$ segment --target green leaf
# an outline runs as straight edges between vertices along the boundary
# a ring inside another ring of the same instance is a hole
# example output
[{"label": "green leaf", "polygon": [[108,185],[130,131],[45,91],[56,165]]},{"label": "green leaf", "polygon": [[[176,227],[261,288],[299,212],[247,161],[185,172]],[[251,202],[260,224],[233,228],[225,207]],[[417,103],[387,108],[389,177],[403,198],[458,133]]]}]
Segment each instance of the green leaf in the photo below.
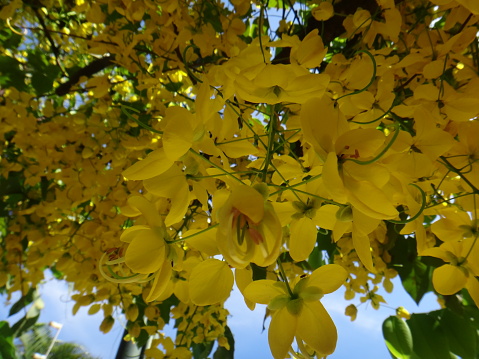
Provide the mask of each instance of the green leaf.
[{"label": "green leaf", "polygon": [[389,316],[383,323],[382,329],[384,338],[389,351],[395,357],[401,359],[409,359],[413,350],[413,341],[412,337],[411,332],[406,322],[396,316]]},{"label": "green leaf", "polygon": [[310,266],[313,271],[323,265],[322,252],[319,248],[320,247],[315,247],[308,258],[308,260],[307,261]]},{"label": "green leaf", "polygon": [[14,303],[10,309],[9,313],[9,317],[17,313],[24,308],[30,304],[37,298],[38,298],[38,294],[35,288],[30,288],[26,295],[22,296],[18,301]]},{"label": "green leaf", "polygon": [[446,334],[452,352],[464,359],[472,358],[476,358],[477,354],[477,348],[478,334],[468,317],[459,315],[447,309],[444,309],[440,320],[440,324]]},{"label": "green leaf", "polygon": [[264,279],[266,279],[266,273],[267,275],[266,267],[261,267],[253,263],[251,263],[251,266],[253,274],[253,281]]},{"label": "green leaf", "polygon": [[423,259],[417,256],[417,243],[414,237],[406,237],[397,233],[403,225],[387,223],[388,230],[387,234],[389,238],[393,240],[394,246],[388,251],[391,255],[391,265],[398,273],[401,279],[404,288],[414,301],[418,304],[426,293],[432,290],[431,279],[433,268],[425,263]]},{"label": "green leaf", "polygon": [[18,91],[23,91],[26,89],[25,78],[25,74],[20,67],[20,63],[15,59],[11,57],[7,56],[0,56],[0,87],[6,88],[11,87],[15,87]]},{"label": "green leaf", "polygon": [[10,29],[9,28],[5,28],[0,30],[0,42],[5,49],[16,49],[19,45],[22,39],[22,36],[15,33]]},{"label": "green leaf", "polygon": [[432,290],[431,285],[431,277],[433,269],[425,264],[417,257],[412,264],[411,270],[408,276],[402,280],[403,286],[408,293],[417,304],[418,304],[426,293]]},{"label": "green leaf", "polygon": [[57,65],[50,64],[47,58],[45,53],[39,50],[31,51],[27,54],[28,65],[31,70],[31,83],[38,96],[48,92],[52,91],[53,85],[54,80],[59,76],[60,70]]},{"label": "green leaf", "polygon": [[192,344],[192,350],[193,358],[196,359],[207,359],[213,348],[214,342],[213,340],[212,342],[200,343],[196,343]]},{"label": "green leaf", "polygon": [[175,295],[171,295],[168,299],[164,300],[160,305],[158,305],[160,313],[160,317],[164,320],[165,324],[168,324],[170,319],[170,314],[171,308],[178,305],[179,301]]},{"label": "green leaf", "polygon": [[410,319],[406,321],[411,331],[413,340],[413,349],[414,353],[413,358],[442,359],[451,359],[451,355],[447,337],[443,329],[439,324],[434,312],[428,313],[413,314]]},{"label": "green leaf", "polygon": [[13,333],[10,327],[8,322],[4,321],[0,321],[0,359],[12,359],[16,358],[15,353],[14,338]]}]

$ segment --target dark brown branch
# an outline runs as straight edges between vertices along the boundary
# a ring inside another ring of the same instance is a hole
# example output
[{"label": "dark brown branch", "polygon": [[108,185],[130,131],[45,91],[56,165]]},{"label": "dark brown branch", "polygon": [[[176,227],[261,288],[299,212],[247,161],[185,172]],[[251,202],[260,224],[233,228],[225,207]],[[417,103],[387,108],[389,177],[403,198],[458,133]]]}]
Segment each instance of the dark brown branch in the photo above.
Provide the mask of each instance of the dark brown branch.
[{"label": "dark brown branch", "polygon": [[72,75],[70,77],[68,81],[62,84],[56,88],[55,93],[60,96],[62,96],[70,92],[70,89],[79,82],[81,77],[90,77],[96,73],[100,71],[113,64],[114,56],[107,56],[95,60],[86,66],[82,68]]}]

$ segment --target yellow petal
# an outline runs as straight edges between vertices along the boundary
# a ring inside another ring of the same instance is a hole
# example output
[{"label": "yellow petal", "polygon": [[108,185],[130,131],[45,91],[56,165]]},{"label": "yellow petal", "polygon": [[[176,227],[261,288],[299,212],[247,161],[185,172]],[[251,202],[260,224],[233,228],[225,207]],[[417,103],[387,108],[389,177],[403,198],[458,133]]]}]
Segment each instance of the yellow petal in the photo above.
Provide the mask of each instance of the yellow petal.
[{"label": "yellow petal", "polygon": [[372,259],[372,254],[370,248],[370,241],[368,235],[361,234],[354,232],[352,234],[353,245],[359,258],[364,266],[371,272],[376,272]]},{"label": "yellow petal", "polygon": [[239,158],[244,156],[253,155],[258,155],[258,150],[252,143],[247,140],[242,140],[240,141],[236,141],[223,144],[219,144],[217,147],[221,150],[230,158]]},{"label": "yellow petal", "polygon": [[200,263],[193,268],[189,280],[189,293],[191,301],[195,304],[200,306],[211,305],[224,302],[229,296],[233,286],[234,278],[232,271],[226,262],[211,258]]},{"label": "yellow petal", "polygon": [[189,149],[193,142],[193,138],[192,119],[193,115],[187,110],[179,106],[174,106],[166,109],[165,118],[168,122],[164,130],[163,138],[162,138],[165,154],[170,160],[174,161],[185,154]]},{"label": "yellow petal", "polygon": [[[247,286],[251,283],[252,283],[252,271],[251,267],[247,267],[243,269],[235,269],[235,281],[238,288],[243,295],[244,295],[244,291]],[[255,306],[255,302],[249,300],[245,297],[244,299],[246,304],[250,310],[254,310]]]},{"label": "yellow petal", "polygon": [[162,295],[169,283],[171,278],[172,269],[171,264],[169,260],[165,260],[160,270],[155,274],[155,278],[152,284],[151,290],[145,300],[147,302],[153,301]]},{"label": "yellow petal", "polygon": [[329,193],[335,201],[343,203],[347,202],[347,196],[344,188],[343,181],[339,175],[338,164],[338,160],[335,152],[329,152],[325,163],[323,167],[322,177],[325,188]]},{"label": "yellow petal", "polygon": [[391,201],[383,191],[369,182],[363,181],[356,181],[346,177],[345,184],[350,191],[349,200],[354,207],[369,217],[379,219],[392,219],[396,217],[398,213]]},{"label": "yellow petal", "polygon": [[195,234],[201,230],[199,229],[192,229],[182,234],[184,238],[191,236],[190,238],[186,239],[186,243],[193,248],[208,255],[208,256],[212,256],[216,255],[220,253],[216,244],[216,239],[217,229],[215,228],[199,234]]},{"label": "yellow petal", "polygon": [[147,157],[134,164],[122,173],[124,177],[130,180],[141,180],[151,178],[161,174],[167,170],[173,165],[174,161],[170,159],[166,156],[163,148],[155,150],[148,154]]},{"label": "yellow petal", "polygon": [[263,304],[269,304],[273,298],[280,295],[284,295],[287,291],[284,283],[272,280],[259,280],[251,283],[244,289],[244,294],[245,298],[253,302]]},{"label": "yellow petal", "polygon": [[135,225],[133,226],[128,228],[123,231],[120,237],[120,240],[127,243],[131,243],[135,237],[139,234],[142,235],[137,231],[150,231],[151,227],[144,225]]},{"label": "yellow petal", "polygon": [[466,285],[467,279],[465,272],[460,267],[451,265],[450,264],[446,264],[434,270],[432,279],[434,287],[439,294],[446,295],[452,295],[456,293],[460,290]]},{"label": "yellow petal", "polygon": [[289,244],[291,257],[297,262],[302,261],[307,259],[311,253],[315,245],[316,241],[317,233],[317,229],[315,225],[311,219],[307,217],[303,217],[298,220],[293,222],[291,225],[290,240]]},{"label": "yellow petal", "polygon": [[132,207],[138,209],[147,220],[148,224],[152,227],[157,226],[161,226],[163,222],[162,219],[154,205],[152,203],[142,196],[133,196],[128,199],[128,204]]},{"label": "yellow petal", "polygon": [[148,230],[138,231],[135,237],[128,247],[125,254],[125,263],[133,272],[145,274],[156,272],[163,264],[165,257],[165,241],[161,236],[152,229]]},{"label": "yellow petal", "polygon": [[286,357],[294,338],[297,325],[297,317],[290,314],[286,307],[283,308],[274,313],[269,327],[268,336],[270,348],[274,358],[277,359],[283,359]]},{"label": "yellow petal", "polygon": [[479,308],[479,282],[477,278],[473,277],[471,277],[467,282],[466,287],[471,297],[474,301],[477,307]]},{"label": "yellow petal", "polygon": [[262,195],[257,191],[253,188],[245,185],[233,188],[230,198],[232,206],[247,216],[255,223],[259,223],[263,219],[264,213],[264,199]]},{"label": "yellow petal", "polygon": [[318,301],[304,303],[303,307],[298,319],[297,334],[304,342],[320,354],[320,357],[333,353],[336,347],[337,337],[337,331],[334,323],[322,304]]},{"label": "yellow petal", "polygon": [[337,264],[329,264],[320,267],[315,270],[311,275],[308,282],[307,286],[314,286],[320,288],[324,294],[327,294],[336,291],[339,287],[343,285],[346,280],[348,276],[348,272],[341,266]]}]

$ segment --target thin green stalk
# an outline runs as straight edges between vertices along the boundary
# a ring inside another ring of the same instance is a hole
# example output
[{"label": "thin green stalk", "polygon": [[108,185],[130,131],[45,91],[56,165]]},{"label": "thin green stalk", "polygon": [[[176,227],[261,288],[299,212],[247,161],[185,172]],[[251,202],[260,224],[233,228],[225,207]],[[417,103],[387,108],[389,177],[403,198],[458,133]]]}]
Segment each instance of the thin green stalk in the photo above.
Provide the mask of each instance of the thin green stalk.
[{"label": "thin green stalk", "polygon": [[284,269],[280,260],[278,258],[277,262],[281,275],[281,276],[283,280],[286,285],[288,291],[291,297],[293,297],[294,296],[290,286],[286,275]]},{"label": "thin green stalk", "polygon": [[356,163],[360,165],[368,165],[373,163],[380,159],[385,153],[389,150],[396,140],[398,136],[400,131],[399,129],[399,125],[395,125],[396,129],[391,139],[387,145],[385,147],[377,156],[370,160],[366,161],[362,161],[354,159],[346,159],[346,161],[351,161]]},{"label": "thin green stalk", "polygon": [[191,235],[175,240],[170,241],[164,240],[169,244],[171,244],[180,242],[185,241],[191,238],[206,232],[217,227],[220,224],[215,224],[200,231]]},{"label": "thin green stalk", "polygon": [[244,184],[244,182],[240,179],[235,176],[234,173],[231,173],[227,171],[221,167],[212,162],[203,156],[199,153],[192,149],[189,150],[189,151],[194,154],[208,163],[212,166],[216,168],[225,173],[225,175],[229,175],[230,176],[234,179],[242,184]]}]

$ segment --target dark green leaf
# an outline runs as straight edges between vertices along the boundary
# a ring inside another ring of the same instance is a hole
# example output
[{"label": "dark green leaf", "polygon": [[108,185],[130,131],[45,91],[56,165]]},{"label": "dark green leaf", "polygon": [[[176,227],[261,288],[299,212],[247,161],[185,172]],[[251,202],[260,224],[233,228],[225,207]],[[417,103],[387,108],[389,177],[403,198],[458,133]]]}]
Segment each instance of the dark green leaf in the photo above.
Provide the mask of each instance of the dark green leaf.
[{"label": "dark green leaf", "polygon": [[337,248],[336,244],[332,238],[332,231],[324,230],[326,229],[322,229],[318,231],[317,236],[317,248],[322,251],[326,251],[327,254],[330,259],[334,258],[334,254],[335,254]]},{"label": "dark green leaf", "polygon": [[194,343],[192,346],[192,350],[193,358],[196,359],[207,359],[213,348],[214,342],[208,342],[206,343]]},{"label": "dark green leaf", "polygon": [[411,332],[406,322],[396,316],[389,316],[383,323],[382,329],[384,338],[386,342],[388,349],[394,357],[401,359],[409,359],[411,354],[413,350],[413,341],[412,337]]},{"label": "dark green leaf", "polygon": [[178,305],[179,301],[175,295],[171,295],[168,299],[164,300],[159,306],[160,316],[166,324],[168,324],[170,319],[170,314],[171,308]]},{"label": "dark green leaf", "polygon": [[11,57],[7,56],[0,56],[0,87],[6,88],[10,87],[14,87],[20,91],[24,91],[26,89],[25,78],[25,74],[20,67],[20,63],[15,59]]},{"label": "dark green leaf", "polygon": [[17,337],[21,335],[25,332],[29,330],[38,320],[40,315],[39,315],[32,317],[28,317],[26,316],[22,318],[18,321],[12,326],[12,330],[15,334],[16,338]]},{"label": "dark green leaf", "polygon": [[412,334],[413,342],[413,349],[416,358],[433,359],[450,359],[450,349],[447,338],[434,313],[419,314],[413,314],[407,322]]},{"label": "dark green leaf", "polygon": [[0,321],[0,359],[12,359],[16,358],[15,353],[14,338],[13,333],[10,327],[8,322],[4,321]]},{"label": "dark green leaf", "polygon": [[415,258],[417,259],[412,263],[412,268],[408,276],[402,280],[403,286],[417,304],[418,304],[426,293],[432,290],[431,285],[431,277],[433,268],[428,266],[422,262],[419,258]]},{"label": "dark green leaf", "polygon": [[38,294],[35,288],[30,288],[26,295],[25,295],[12,305],[9,312],[9,316],[11,316],[17,313],[24,308],[30,304],[37,298],[38,298]]},{"label": "dark green leaf", "polygon": [[312,270],[314,270],[318,268],[324,264],[322,258],[322,251],[318,248],[320,247],[315,247],[311,253],[308,259],[308,262]]},{"label": "dark green leaf", "polygon": [[5,49],[16,49],[19,45],[22,39],[22,36],[15,33],[10,29],[9,28],[5,28],[0,30],[0,42]]},{"label": "dark green leaf", "polygon": [[444,309],[440,320],[440,324],[446,334],[452,352],[464,359],[475,358],[477,355],[477,346],[478,336],[477,332],[473,326],[470,319],[464,316],[460,316],[448,309]]},{"label": "dark green leaf", "polygon": [[253,281],[264,279],[266,279],[266,273],[267,275],[266,268],[267,267],[261,267],[253,263],[251,263],[251,266],[253,274]]}]

